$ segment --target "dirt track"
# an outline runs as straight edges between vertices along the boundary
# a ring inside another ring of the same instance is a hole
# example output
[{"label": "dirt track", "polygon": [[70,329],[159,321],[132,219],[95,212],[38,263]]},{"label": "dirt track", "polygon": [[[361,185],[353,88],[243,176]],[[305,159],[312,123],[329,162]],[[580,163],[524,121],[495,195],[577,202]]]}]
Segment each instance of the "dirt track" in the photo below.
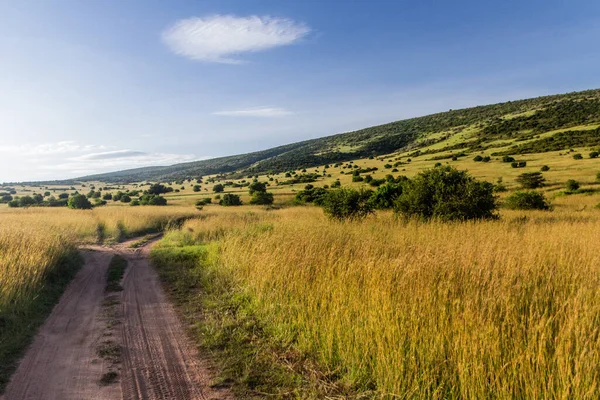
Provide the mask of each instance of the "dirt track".
[{"label": "dirt track", "polygon": [[[83,251],[85,265],[67,289],[27,352],[1,400],[37,400],[164,399],[168,400],[199,399],[231,399],[231,395],[227,390],[211,388],[209,371],[185,336],[174,310],[165,297],[156,273],[148,262],[149,245],[133,251],[125,243],[115,248],[95,247]],[[123,281],[123,291],[108,297],[105,291],[107,267],[112,257],[117,252],[127,258],[128,264]],[[121,350],[114,358],[100,356],[99,349],[107,343]],[[118,373],[115,383],[100,385],[101,377],[110,370]],[[107,299],[115,305],[108,308]]]}]

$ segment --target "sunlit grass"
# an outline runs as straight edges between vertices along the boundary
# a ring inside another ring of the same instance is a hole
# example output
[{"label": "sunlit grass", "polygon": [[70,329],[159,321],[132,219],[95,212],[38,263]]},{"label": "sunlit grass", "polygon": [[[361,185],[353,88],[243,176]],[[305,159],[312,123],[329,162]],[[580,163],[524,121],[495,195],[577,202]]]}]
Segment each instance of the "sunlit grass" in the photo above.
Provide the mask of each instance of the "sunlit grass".
[{"label": "sunlit grass", "polygon": [[254,298],[254,309],[279,341],[292,344],[338,376],[338,380],[366,392],[405,398],[592,398],[598,395],[600,379],[600,256],[598,249],[600,211],[566,203],[553,212],[503,212],[501,221],[448,224],[401,222],[388,213],[381,213],[360,223],[335,223],[326,219],[318,208],[297,208],[275,211],[207,208],[205,218],[186,222],[182,230],[168,234],[163,245],[190,244],[218,240],[217,258],[220,272],[236,282],[239,289]]}]

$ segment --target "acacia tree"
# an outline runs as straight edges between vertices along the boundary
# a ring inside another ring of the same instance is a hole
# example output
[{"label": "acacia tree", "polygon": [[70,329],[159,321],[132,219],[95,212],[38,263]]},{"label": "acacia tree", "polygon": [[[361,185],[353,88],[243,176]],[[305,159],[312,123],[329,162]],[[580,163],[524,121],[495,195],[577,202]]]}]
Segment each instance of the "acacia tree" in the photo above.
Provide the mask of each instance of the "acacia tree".
[{"label": "acacia tree", "polygon": [[541,187],[544,185],[545,179],[541,172],[532,172],[530,173],[524,173],[520,175],[516,178],[516,181],[521,184],[522,187],[526,189],[533,189]]}]

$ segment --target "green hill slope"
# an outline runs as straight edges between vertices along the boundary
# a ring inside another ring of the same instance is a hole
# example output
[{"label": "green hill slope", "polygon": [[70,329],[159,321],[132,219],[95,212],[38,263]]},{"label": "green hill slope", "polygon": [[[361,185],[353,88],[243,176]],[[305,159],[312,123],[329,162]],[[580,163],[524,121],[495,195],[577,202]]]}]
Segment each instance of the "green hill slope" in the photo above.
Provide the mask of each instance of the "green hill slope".
[{"label": "green hill slope", "polygon": [[238,175],[285,171],[397,152],[413,151],[417,154],[429,154],[459,152],[466,154],[488,150],[494,155],[531,153],[565,149],[574,146],[600,146],[600,89],[581,92],[541,97],[451,111],[409,119],[312,140],[295,143],[257,152],[161,167],[148,167],[82,177],[76,180],[98,180],[108,182],[127,182],[147,180],[155,181],[197,177],[210,174],[231,173]]}]

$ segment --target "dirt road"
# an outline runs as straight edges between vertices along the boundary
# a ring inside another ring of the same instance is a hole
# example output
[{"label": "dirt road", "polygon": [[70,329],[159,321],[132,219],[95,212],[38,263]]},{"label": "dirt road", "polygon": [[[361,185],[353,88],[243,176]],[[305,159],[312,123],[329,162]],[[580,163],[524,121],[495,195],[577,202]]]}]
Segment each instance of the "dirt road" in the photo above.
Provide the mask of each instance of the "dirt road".
[{"label": "dirt road", "polygon": [[[232,399],[231,393],[224,389],[210,388],[210,372],[186,337],[174,310],[165,297],[156,273],[148,261],[149,245],[133,250],[125,243],[116,247],[92,247],[82,251],[85,258],[85,265],[67,289],[27,352],[1,400],[62,400],[163,399],[168,400],[201,399]],[[105,293],[106,273],[110,260],[115,253],[123,255],[128,261],[121,292]]]}]

